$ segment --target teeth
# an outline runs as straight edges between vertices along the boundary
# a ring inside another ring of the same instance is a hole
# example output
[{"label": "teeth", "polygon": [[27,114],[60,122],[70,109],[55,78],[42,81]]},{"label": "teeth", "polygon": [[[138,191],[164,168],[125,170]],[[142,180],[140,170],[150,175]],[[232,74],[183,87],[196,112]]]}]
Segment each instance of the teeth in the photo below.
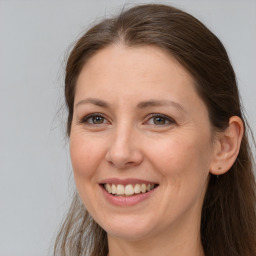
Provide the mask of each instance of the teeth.
[{"label": "teeth", "polygon": [[134,188],[134,190],[135,194],[139,194],[140,192],[140,185],[138,184],[136,184]]},{"label": "teeth", "polygon": [[133,186],[134,185],[129,184],[125,186],[121,184],[105,184],[104,187],[108,193],[119,196],[124,196],[122,195],[128,196],[135,195],[133,194],[145,193],[155,188],[155,185],[153,184],[137,184]]},{"label": "teeth", "polygon": [[106,184],[106,189],[110,194],[111,192],[111,188],[110,184]]},{"label": "teeth", "polygon": [[112,194],[116,194],[117,192],[117,188],[115,184],[112,184],[112,188],[111,192]]},{"label": "teeth", "polygon": [[144,193],[146,192],[146,186],[147,185],[143,184],[141,186],[141,192]]},{"label": "teeth", "polygon": [[118,184],[117,186],[117,190],[116,194],[119,195],[124,195],[125,193],[125,189],[123,185]]},{"label": "teeth", "polygon": [[134,193],[134,189],[132,185],[127,185],[125,188],[125,195],[133,195]]}]

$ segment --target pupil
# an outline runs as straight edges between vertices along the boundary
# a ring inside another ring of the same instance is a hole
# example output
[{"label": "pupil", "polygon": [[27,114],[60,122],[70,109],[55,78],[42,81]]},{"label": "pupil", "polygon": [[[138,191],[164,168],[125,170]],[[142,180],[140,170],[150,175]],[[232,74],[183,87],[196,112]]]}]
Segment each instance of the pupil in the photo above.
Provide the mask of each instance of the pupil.
[{"label": "pupil", "polygon": [[165,124],[165,122],[164,118],[160,117],[156,117],[154,120],[154,123],[157,124]]},{"label": "pupil", "polygon": [[93,122],[96,124],[101,124],[103,122],[103,118],[99,116],[97,116],[93,118]]}]

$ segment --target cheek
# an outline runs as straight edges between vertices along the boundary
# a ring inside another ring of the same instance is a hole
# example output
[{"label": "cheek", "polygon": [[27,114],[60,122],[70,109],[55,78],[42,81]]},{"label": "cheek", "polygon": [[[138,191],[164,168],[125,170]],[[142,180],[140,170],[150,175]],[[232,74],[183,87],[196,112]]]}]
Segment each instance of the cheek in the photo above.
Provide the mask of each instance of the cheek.
[{"label": "cheek", "polygon": [[76,187],[81,199],[89,212],[94,212],[95,210],[94,208],[95,206],[91,198],[96,198],[96,189],[98,189],[97,176],[97,171],[102,160],[101,147],[98,147],[98,142],[86,136],[81,136],[81,134],[74,134],[76,133],[70,135],[70,153],[74,176]]},{"label": "cheek", "polygon": [[79,178],[80,179],[88,179],[92,178],[95,173],[96,170],[101,161],[102,157],[101,147],[99,147],[97,141],[92,141],[92,139],[84,136],[74,134],[70,136],[70,153],[73,170],[76,181],[77,183]]},{"label": "cheek", "polygon": [[189,188],[189,184],[199,183],[204,182],[208,175],[210,163],[210,157],[211,151],[210,144],[207,139],[196,140],[197,136],[191,136],[185,137],[186,136],[174,137],[169,140],[164,140],[156,146],[152,147],[147,147],[154,149],[150,153],[154,162],[155,167],[159,170],[166,179],[169,184],[177,188],[184,185],[185,182]]},{"label": "cheek", "polygon": [[[161,151],[159,147],[157,152],[154,153],[158,155],[157,163],[158,163],[157,169],[161,172],[163,178],[163,182],[166,186],[165,194],[167,195],[165,198],[166,212],[170,212],[183,213],[192,208],[200,210],[202,205],[208,182],[209,166],[209,154],[205,153],[210,150],[208,143],[199,142],[192,139],[184,138],[184,139],[170,141],[163,146]],[[168,203],[172,200],[172,204]]]}]

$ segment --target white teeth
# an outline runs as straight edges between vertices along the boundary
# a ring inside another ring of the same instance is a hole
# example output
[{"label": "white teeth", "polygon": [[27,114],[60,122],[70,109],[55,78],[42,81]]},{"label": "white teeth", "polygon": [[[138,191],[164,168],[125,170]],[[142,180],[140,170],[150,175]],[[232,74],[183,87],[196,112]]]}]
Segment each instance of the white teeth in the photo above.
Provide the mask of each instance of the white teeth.
[{"label": "white teeth", "polygon": [[129,186],[128,184],[125,188],[125,195],[130,195],[134,194],[134,190],[133,186],[129,184]]},{"label": "white teeth", "polygon": [[111,193],[114,194],[118,193],[117,192],[117,189],[115,184],[112,184],[112,189]]},{"label": "white teeth", "polygon": [[134,188],[134,192],[135,194],[139,194],[140,192],[140,185],[138,184],[136,184]]},{"label": "white teeth", "polygon": [[123,185],[118,184],[117,187],[117,189],[116,194],[119,195],[124,195],[125,189]]},{"label": "white teeth", "polygon": [[146,192],[146,186],[147,185],[143,184],[141,186],[141,192],[144,193]]},{"label": "white teeth", "polygon": [[106,189],[110,194],[111,192],[111,188],[110,184],[106,184]]},{"label": "white teeth", "polygon": [[136,194],[149,192],[151,190],[155,188],[155,185],[153,184],[134,184],[136,185],[129,184],[125,186],[121,184],[104,184],[104,187],[107,192],[114,195],[121,196],[125,195],[126,196],[130,196]]}]

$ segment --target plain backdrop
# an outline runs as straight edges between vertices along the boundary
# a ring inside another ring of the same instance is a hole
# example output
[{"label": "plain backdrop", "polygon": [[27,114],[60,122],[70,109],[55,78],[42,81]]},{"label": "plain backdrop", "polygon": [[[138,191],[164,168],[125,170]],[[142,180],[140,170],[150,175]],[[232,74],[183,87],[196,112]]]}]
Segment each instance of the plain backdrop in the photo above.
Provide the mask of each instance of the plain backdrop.
[{"label": "plain backdrop", "polygon": [[[128,8],[135,3],[149,3],[150,1],[98,0],[68,0],[57,1],[36,0],[26,1],[0,0],[0,150],[0,256],[41,256],[52,255],[52,248],[57,228],[68,206],[73,189],[73,181],[68,149],[68,141],[65,137],[65,108],[61,108],[63,101],[63,79],[65,59],[71,47],[75,41],[86,29],[91,24],[103,17],[119,12],[125,4]],[[175,1],[156,1],[160,3],[168,3],[189,12],[206,24],[221,40],[227,49],[237,75],[240,90],[249,121],[254,132],[256,128],[256,102],[255,98],[256,92],[255,80],[256,64],[256,0],[226,0],[217,1],[177,0]]]}]

